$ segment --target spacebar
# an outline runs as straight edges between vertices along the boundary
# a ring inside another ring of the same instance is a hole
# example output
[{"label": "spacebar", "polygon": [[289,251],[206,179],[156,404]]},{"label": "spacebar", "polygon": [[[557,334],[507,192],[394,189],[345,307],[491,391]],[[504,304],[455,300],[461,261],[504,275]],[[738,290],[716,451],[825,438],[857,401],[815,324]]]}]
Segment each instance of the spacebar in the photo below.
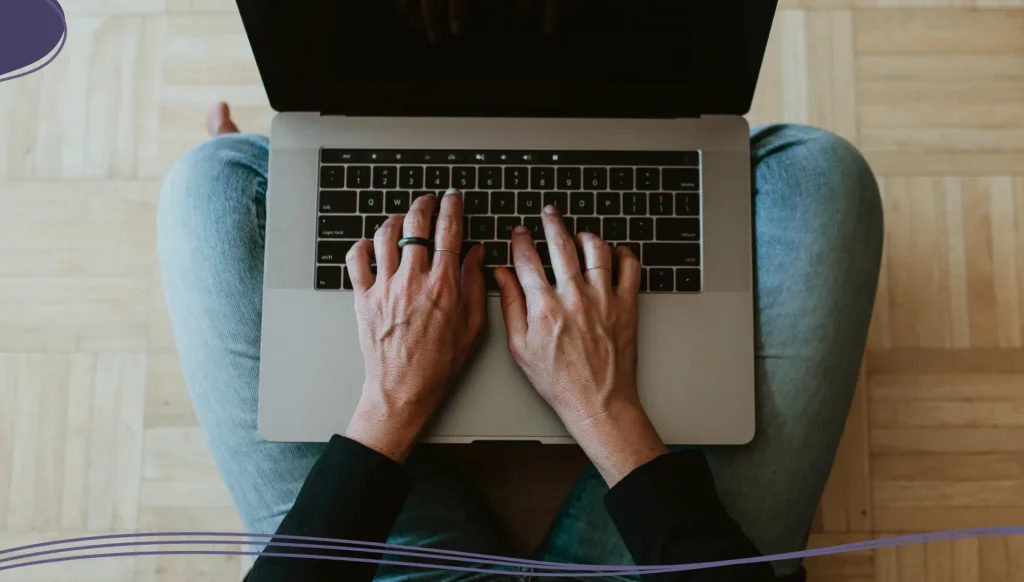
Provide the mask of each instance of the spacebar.
[{"label": "spacebar", "polygon": [[700,243],[644,243],[642,249],[642,263],[644,267],[663,266],[700,266]]}]

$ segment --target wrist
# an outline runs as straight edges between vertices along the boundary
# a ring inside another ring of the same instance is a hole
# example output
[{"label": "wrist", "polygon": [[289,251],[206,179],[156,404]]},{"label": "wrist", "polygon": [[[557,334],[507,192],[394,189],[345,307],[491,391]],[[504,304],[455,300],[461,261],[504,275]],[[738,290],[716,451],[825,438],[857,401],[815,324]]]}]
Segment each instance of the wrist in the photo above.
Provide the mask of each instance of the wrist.
[{"label": "wrist", "polygon": [[400,463],[409,455],[416,444],[426,421],[418,419],[414,414],[378,403],[372,402],[363,396],[358,404],[344,436],[360,443]]},{"label": "wrist", "polygon": [[587,416],[578,420],[566,422],[566,427],[608,484],[610,488],[635,469],[668,451],[640,403],[636,402],[619,402],[608,406],[598,414]]}]

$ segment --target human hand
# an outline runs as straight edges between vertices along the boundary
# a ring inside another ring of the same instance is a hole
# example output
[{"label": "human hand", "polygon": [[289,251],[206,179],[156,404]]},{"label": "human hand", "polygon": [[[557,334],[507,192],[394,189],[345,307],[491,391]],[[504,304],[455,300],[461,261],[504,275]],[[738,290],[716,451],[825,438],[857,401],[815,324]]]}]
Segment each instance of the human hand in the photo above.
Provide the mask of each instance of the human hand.
[{"label": "human hand", "polygon": [[577,238],[588,268],[582,274],[576,247],[555,207],[544,208],[543,223],[557,285],[550,286],[528,230],[519,226],[513,233],[512,250],[515,273],[500,267],[495,274],[501,291],[503,312],[511,354],[541,396],[550,405],[611,486],[636,467],[667,451],[641,407],[637,391],[637,306],[640,277],[640,263],[627,247],[616,247],[619,276],[617,288],[612,286],[612,251],[606,243],[591,233],[580,233]]},{"label": "human hand", "polygon": [[[473,247],[460,271],[459,256],[462,245],[462,194],[451,189],[442,199],[432,259],[428,247],[414,244],[398,249],[400,237],[430,237],[431,216],[439,201],[435,195],[416,198],[407,216],[392,216],[377,230],[372,243],[364,239],[353,246],[346,257],[355,294],[355,305],[366,376],[360,401],[345,435],[401,463],[415,445],[422,430],[441,403],[472,352],[483,329],[485,314],[485,287],[482,271],[483,253],[480,244]],[[377,275],[371,273],[371,251],[377,262]]]}]

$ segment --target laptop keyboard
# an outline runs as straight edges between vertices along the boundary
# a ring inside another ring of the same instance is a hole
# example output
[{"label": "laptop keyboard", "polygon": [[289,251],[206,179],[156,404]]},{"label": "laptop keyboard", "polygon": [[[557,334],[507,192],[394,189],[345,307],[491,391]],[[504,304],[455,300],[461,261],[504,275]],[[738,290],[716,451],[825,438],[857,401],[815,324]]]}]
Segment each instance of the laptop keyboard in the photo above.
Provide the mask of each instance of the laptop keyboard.
[{"label": "laptop keyboard", "polygon": [[549,280],[555,282],[541,220],[542,207],[551,204],[559,209],[570,234],[587,231],[601,236],[608,244],[629,246],[642,264],[641,293],[701,291],[701,201],[700,154],[696,151],[635,151],[375,150],[320,149],[315,290],[352,289],[345,262],[345,254],[358,239],[371,237],[389,215],[407,213],[413,200],[431,192],[441,195],[451,186],[462,190],[464,198],[464,253],[471,244],[485,244],[485,277],[490,293],[498,290],[492,274],[495,266],[512,266],[510,254],[511,231],[521,223],[530,229]]}]

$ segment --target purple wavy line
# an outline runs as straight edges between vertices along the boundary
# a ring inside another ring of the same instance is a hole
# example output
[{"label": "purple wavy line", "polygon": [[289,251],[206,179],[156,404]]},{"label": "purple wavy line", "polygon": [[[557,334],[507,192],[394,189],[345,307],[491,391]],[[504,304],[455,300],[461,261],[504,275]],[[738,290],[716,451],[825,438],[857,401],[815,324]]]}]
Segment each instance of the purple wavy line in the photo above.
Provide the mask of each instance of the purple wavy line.
[{"label": "purple wavy line", "polygon": [[[993,527],[918,534],[767,556],[690,564],[631,567],[571,564],[567,566],[586,570],[571,572],[532,572],[536,577],[604,576],[615,574],[649,574],[675,572],[803,557],[807,557],[942,540],[1024,534],[1024,527]],[[269,556],[399,565],[479,573],[504,574],[521,574],[517,571],[475,568],[380,559],[269,552],[206,550],[169,550],[144,552],[120,552],[79,556],[67,556],[0,566],[0,571],[21,567],[68,561],[109,557],[167,555],[225,555]],[[180,532],[175,533],[119,534],[108,536],[92,536],[92,538],[141,537],[176,535],[209,535],[231,537],[303,538],[305,536],[281,536],[270,534]],[[225,543],[225,540],[198,540],[190,542],[156,542],[105,544],[89,548],[75,547],[49,551],[45,554],[130,545],[141,545],[157,543],[191,543],[214,544]],[[367,545],[411,548],[406,546],[323,538],[312,538],[336,542],[345,542]],[[0,551],[0,553],[8,553],[34,547],[70,543],[66,540],[38,544]],[[465,552],[457,552],[463,555],[486,559],[498,558],[499,563],[516,560]],[[567,564],[531,561],[548,569],[564,569]],[[331,549],[346,551],[372,551],[344,546],[326,546]],[[440,553],[445,552],[411,547],[425,553]],[[319,548],[300,544],[276,544],[274,545]],[[3,561],[20,560],[30,556],[14,556]]]},{"label": "purple wavy line", "polygon": [[66,16],[60,4],[55,0],[44,0],[52,5],[60,16],[63,23],[64,33],[55,53],[48,59],[40,65],[30,70],[8,77],[0,77],[0,82],[4,82],[28,75],[40,70],[50,64],[62,51],[66,42],[68,35],[68,30]]}]

